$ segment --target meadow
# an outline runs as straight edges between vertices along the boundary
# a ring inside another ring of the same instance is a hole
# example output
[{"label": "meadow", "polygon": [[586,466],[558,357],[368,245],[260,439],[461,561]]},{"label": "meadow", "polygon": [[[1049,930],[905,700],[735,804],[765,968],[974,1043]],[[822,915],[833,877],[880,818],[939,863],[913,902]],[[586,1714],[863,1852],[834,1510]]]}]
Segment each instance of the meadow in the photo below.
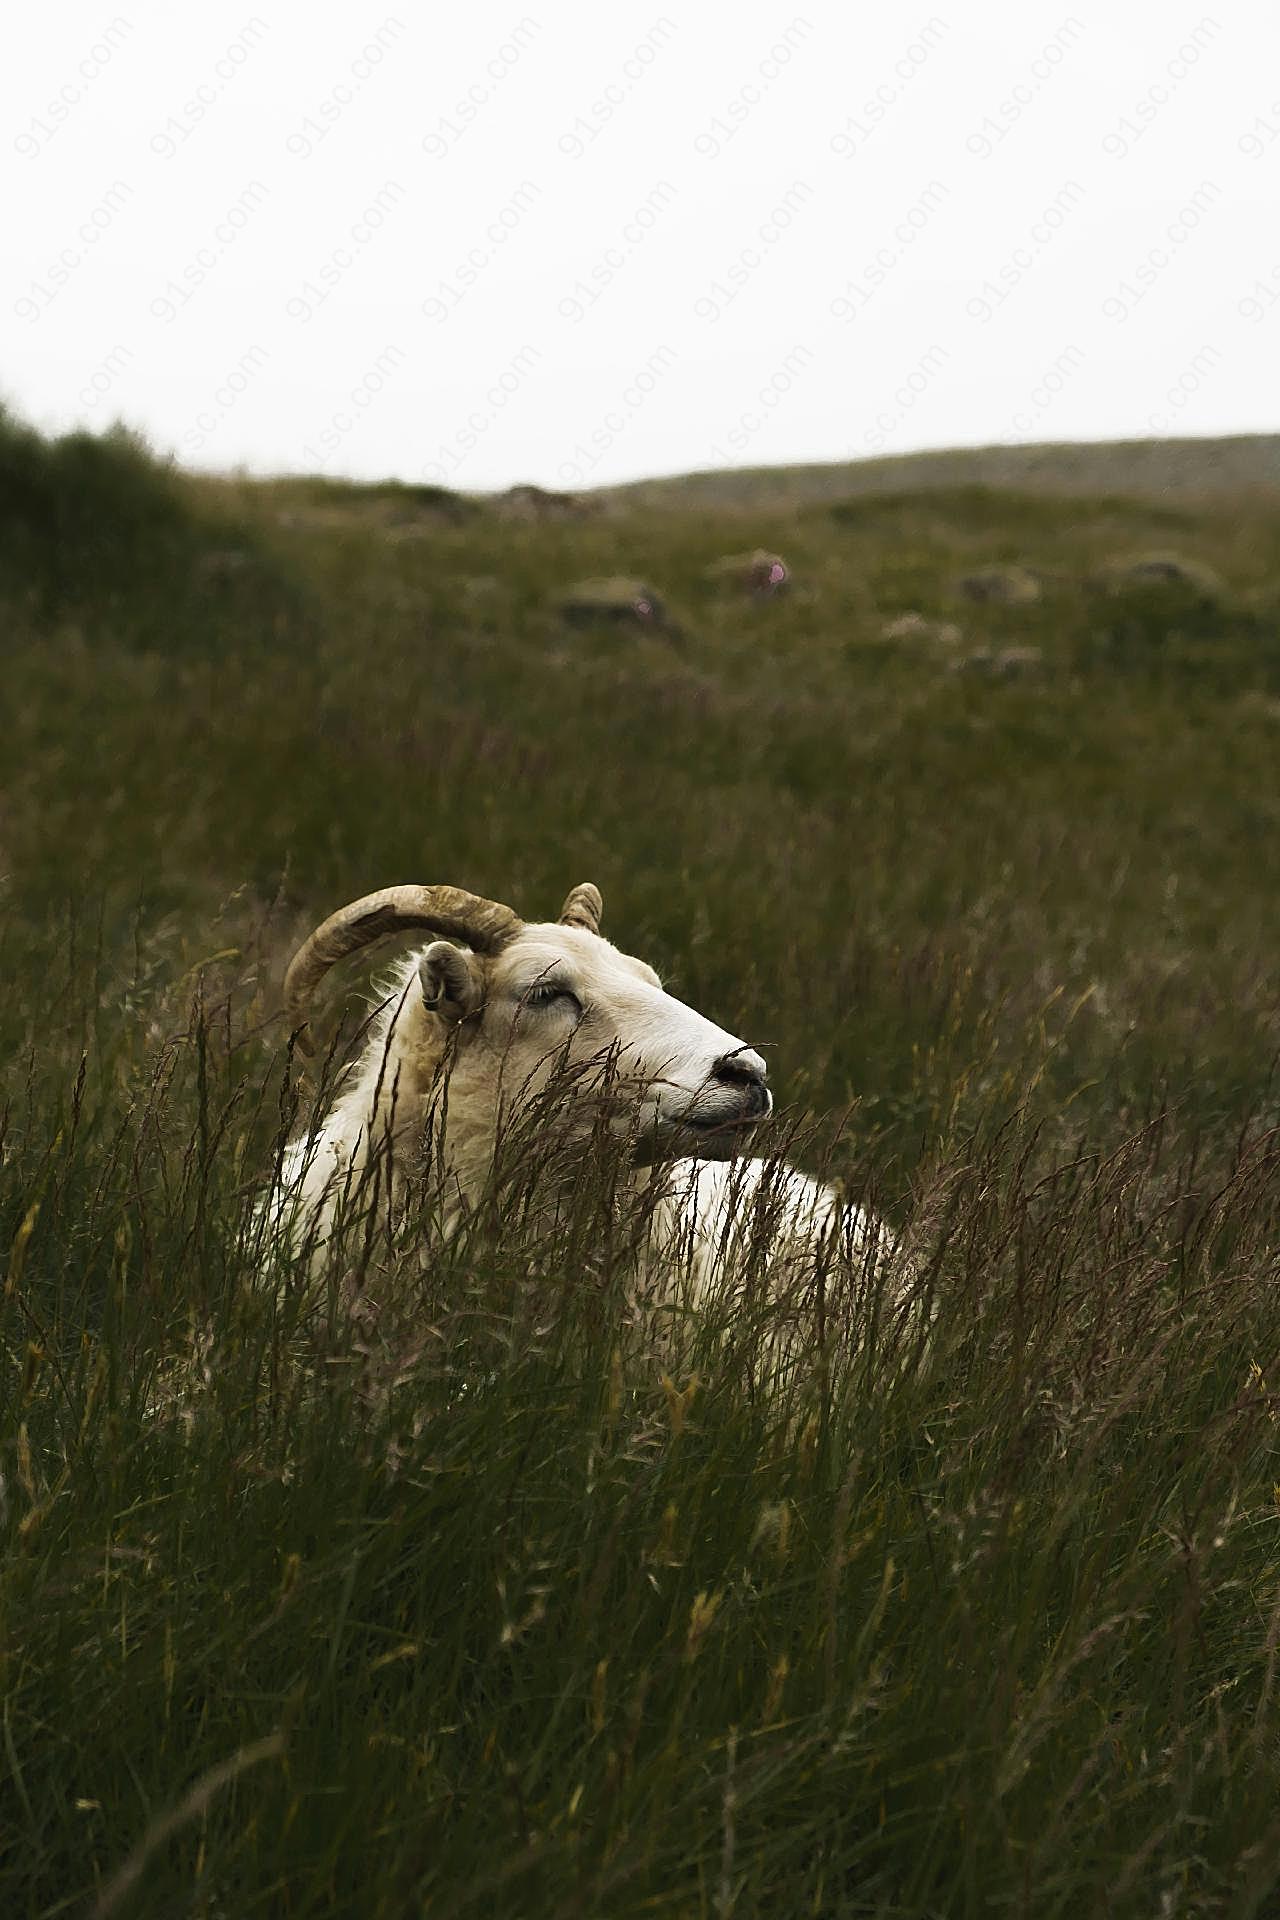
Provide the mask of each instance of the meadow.
[{"label": "meadow", "polygon": [[[684,1916],[1259,1916],[1280,1910],[1280,1091],[1280,889],[1280,491],[1264,484],[1162,494],[989,484],[980,461],[942,482],[810,498],[786,482],[715,500],[670,484],[581,517],[525,521],[424,488],[183,477],[123,435],[52,442],[0,420],[0,591],[6,723],[0,784],[0,1529],[0,1909],[7,1916]],[[281,973],[296,943],[335,905],[394,880],[449,881],[546,917],[583,878],[602,886],[609,935],[659,968],[669,989],[767,1051],[787,1151],[926,1239],[929,1340],[876,1323],[815,1331],[812,1362],[781,1396],[759,1392],[741,1329],[708,1326],[696,1370],[665,1378],[624,1316],[625,1258],[601,1231],[602,1188],[537,1236],[500,1207],[463,1248],[369,1248],[315,1285],[286,1267],[264,1285],[255,1200],[313,1097],[280,1016]],[[558,601],[584,575],[645,578],[672,608],[671,628],[566,625]],[[711,561],[760,543],[786,556],[791,591],[754,602],[707,574]],[[1026,605],[966,599],[956,582],[988,567],[1032,570],[1040,593]],[[1177,557],[1173,578],[1130,571],[1150,555]]]}]

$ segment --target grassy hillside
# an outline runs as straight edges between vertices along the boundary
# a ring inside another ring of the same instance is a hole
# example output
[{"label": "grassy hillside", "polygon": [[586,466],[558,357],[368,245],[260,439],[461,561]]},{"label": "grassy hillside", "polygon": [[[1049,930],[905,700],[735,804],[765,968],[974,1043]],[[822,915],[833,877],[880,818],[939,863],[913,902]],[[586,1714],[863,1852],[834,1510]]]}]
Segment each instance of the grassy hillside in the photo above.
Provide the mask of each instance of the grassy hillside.
[{"label": "grassy hillside", "polygon": [[[0,1449],[4,1635],[0,1906],[8,1914],[568,1915],[1265,1915],[1280,1891],[1278,1147],[1280,511],[1264,494],[1219,504],[946,485],[754,510],[651,506],[539,526],[410,490],[185,481],[122,442],[49,446],[7,427],[0,581],[7,713],[0,805],[3,1079],[0,1095]],[[280,972],[298,937],[341,900],[396,879],[451,880],[545,915],[583,877],[603,887],[608,931],[714,1019],[768,1047],[783,1140],[927,1240],[936,1325],[927,1347],[867,1321],[838,1326],[781,1398],[757,1391],[750,1323],[709,1324],[672,1381],[625,1316],[626,1264],[603,1233],[600,1184],[538,1238],[494,1205],[466,1246],[372,1245],[327,1278],[319,1314],[300,1272],[263,1287],[252,1204],[309,1098],[279,1022]],[[637,575],[671,604],[672,629],[566,626],[556,603],[577,578]],[[787,557],[794,590],[766,604],[736,598],[707,566],[757,541]],[[962,579],[1017,567],[1033,601],[971,600]]]},{"label": "grassy hillside", "polygon": [[600,491],[600,497],[622,506],[707,509],[794,507],[858,495],[978,485],[1011,488],[1059,498],[1083,499],[1103,493],[1141,498],[1172,497],[1192,500],[1263,492],[1274,495],[1280,487],[1280,435],[1252,435],[1214,438],[992,446],[866,458],[852,463],[800,465],[782,468],[749,468],[652,479]]}]

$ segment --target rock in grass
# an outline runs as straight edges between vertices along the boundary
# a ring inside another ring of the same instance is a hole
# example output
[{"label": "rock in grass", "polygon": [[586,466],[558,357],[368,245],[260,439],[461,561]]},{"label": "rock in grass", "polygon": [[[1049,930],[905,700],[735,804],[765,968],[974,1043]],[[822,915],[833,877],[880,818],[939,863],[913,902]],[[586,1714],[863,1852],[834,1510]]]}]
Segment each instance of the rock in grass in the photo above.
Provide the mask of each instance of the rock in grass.
[{"label": "rock in grass", "polygon": [[585,579],[571,587],[559,602],[560,614],[570,625],[582,627],[600,624],[660,628],[667,628],[670,624],[664,604],[658,595],[643,581],[621,577]]},{"label": "rock in grass", "polygon": [[1154,552],[1113,561],[1101,574],[1102,583],[1115,591],[1132,587],[1164,587],[1188,589],[1211,598],[1222,591],[1222,581],[1209,567],[1169,552]]},{"label": "rock in grass", "polygon": [[1249,689],[1240,695],[1237,704],[1239,710],[1249,716],[1256,717],[1272,724],[1280,724],[1280,699],[1259,689]]},{"label": "rock in grass", "polygon": [[957,670],[966,674],[993,679],[1011,679],[1030,676],[1038,672],[1044,663],[1040,648],[1025,646],[1016,646],[997,650],[980,650],[957,662]]},{"label": "rock in grass", "polygon": [[916,641],[950,647],[959,645],[963,637],[962,629],[956,623],[931,619],[915,611],[907,611],[888,621],[881,629],[881,638],[890,641]]},{"label": "rock in grass", "polygon": [[986,604],[1022,605],[1038,601],[1041,596],[1041,584],[1036,575],[1029,570],[1020,566],[997,567],[993,566],[977,570],[958,579],[955,583],[955,591],[961,596],[974,602]]},{"label": "rock in grass", "polygon": [[707,575],[715,584],[739,591],[755,598],[772,597],[786,588],[790,579],[790,569],[779,555],[760,548],[752,552],[725,556],[715,561],[706,569]]},{"label": "rock in grass", "polygon": [[520,483],[493,497],[492,506],[500,518],[528,522],[575,520],[587,517],[598,510],[597,506],[577,494],[548,490],[531,483]]}]

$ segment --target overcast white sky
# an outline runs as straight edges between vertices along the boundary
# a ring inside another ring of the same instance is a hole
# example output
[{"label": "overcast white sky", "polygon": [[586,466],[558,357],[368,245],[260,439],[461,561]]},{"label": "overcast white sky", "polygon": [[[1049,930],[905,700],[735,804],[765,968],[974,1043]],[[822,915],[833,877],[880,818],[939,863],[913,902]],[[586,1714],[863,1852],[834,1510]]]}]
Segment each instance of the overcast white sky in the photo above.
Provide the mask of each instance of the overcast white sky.
[{"label": "overcast white sky", "polygon": [[462,487],[585,485],[694,468],[854,458],[871,452],[996,442],[1275,430],[1280,339],[1280,16],[1270,0],[1094,5],[995,0],[901,11],[820,0],[726,6],[563,0],[458,8],[251,1],[239,7],[61,1],[12,20],[0,89],[6,178],[0,393],[45,429],[126,420],[189,466],[431,479]]}]

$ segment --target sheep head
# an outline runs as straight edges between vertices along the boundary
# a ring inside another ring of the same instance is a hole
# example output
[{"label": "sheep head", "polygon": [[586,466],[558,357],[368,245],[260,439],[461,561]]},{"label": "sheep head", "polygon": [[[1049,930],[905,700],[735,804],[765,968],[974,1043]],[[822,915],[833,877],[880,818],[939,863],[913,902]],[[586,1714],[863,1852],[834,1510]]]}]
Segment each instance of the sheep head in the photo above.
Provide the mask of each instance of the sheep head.
[{"label": "sheep head", "polygon": [[438,1060],[442,1038],[450,1043],[451,1111],[508,1113],[537,1099],[556,1073],[568,1069],[573,1092],[567,1104],[585,1126],[597,1122],[604,1102],[612,1129],[633,1139],[641,1159],[666,1150],[717,1158],[732,1154],[772,1107],[763,1060],[749,1047],[664,991],[652,967],[619,951],[600,932],[603,909],[600,891],[588,882],[571,889],[557,922],[527,923],[506,906],[449,887],[401,886],[371,894],[330,916],[303,945],[289,967],[284,988],[288,1016],[303,1045],[312,998],[322,978],[335,963],[395,932],[428,931],[439,936],[413,955],[393,1021],[402,1066],[411,1066],[416,1048],[425,1060]]}]

